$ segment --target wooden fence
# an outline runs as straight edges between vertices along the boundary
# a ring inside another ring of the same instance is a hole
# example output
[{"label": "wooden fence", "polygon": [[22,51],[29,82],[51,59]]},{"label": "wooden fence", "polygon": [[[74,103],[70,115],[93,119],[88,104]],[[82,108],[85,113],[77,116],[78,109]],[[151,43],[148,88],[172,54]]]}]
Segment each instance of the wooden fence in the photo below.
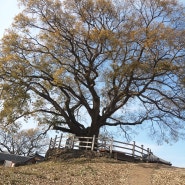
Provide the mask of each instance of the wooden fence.
[{"label": "wooden fence", "polygon": [[150,149],[148,148],[146,149],[145,150],[143,145],[140,146],[136,145],[135,141],[132,143],[127,143],[119,141],[113,140],[113,138],[108,138],[100,137],[96,138],[95,136],[91,137],[78,137],[74,135],[71,136],[66,138],[66,136],[63,136],[61,133],[61,136],[57,136],[56,134],[55,138],[51,138],[49,147],[50,149],[55,148],[60,148],[79,149],[85,149],[94,151],[95,150],[99,152],[109,152],[110,154],[115,153],[123,153],[128,156],[131,156],[135,158],[139,158],[142,159],[144,155],[149,155],[152,153]]}]

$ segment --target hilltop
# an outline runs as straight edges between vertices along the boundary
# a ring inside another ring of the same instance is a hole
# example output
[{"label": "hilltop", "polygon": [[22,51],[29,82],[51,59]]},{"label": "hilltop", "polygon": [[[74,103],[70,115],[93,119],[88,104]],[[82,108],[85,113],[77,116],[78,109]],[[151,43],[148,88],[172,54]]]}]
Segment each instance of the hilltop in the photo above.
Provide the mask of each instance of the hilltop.
[{"label": "hilltop", "polygon": [[120,161],[113,159],[102,157],[89,159],[91,158],[80,157],[82,158],[64,159],[60,159],[47,161],[33,165],[23,166],[12,168],[8,168],[0,167],[0,173],[1,179],[0,184],[5,185],[32,185],[81,185],[104,185],[102,184],[111,185],[164,185],[185,185],[185,169],[154,163],[135,163]]}]

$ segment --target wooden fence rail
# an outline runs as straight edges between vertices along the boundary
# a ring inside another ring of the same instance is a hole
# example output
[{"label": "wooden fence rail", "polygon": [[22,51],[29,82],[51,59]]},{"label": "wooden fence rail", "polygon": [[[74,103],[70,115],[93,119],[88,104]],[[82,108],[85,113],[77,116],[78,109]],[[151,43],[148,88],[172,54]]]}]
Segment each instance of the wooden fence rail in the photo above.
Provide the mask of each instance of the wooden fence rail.
[{"label": "wooden fence rail", "polygon": [[143,145],[140,146],[136,145],[135,141],[132,143],[127,143],[119,141],[113,140],[113,138],[106,138],[100,137],[96,138],[95,136],[91,137],[78,137],[74,135],[73,135],[69,137],[63,136],[62,134],[59,136],[56,135],[55,138],[51,138],[49,147],[50,149],[55,148],[61,148],[80,149],[92,150],[101,151],[99,152],[104,151],[108,152],[111,154],[114,152],[121,152],[127,155],[137,158],[141,158],[145,155],[148,155],[153,152],[148,148],[146,149],[145,150]]}]

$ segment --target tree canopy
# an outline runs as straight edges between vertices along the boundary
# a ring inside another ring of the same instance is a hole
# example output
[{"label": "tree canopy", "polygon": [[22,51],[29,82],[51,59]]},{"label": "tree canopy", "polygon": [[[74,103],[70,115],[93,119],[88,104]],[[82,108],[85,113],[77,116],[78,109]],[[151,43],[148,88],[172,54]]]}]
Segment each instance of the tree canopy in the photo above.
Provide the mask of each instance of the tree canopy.
[{"label": "tree canopy", "polygon": [[176,139],[183,133],[185,117],[185,90],[184,86],[185,52],[185,7],[176,0],[63,0],[18,0],[23,7],[23,11],[15,17],[12,27],[8,30],[1,41],[0,52],[0,70],[1,108],[0,119],[2,124],[10,124],[24,117],[34,117],[41,124],[47,124],[55,129],[75,134],[79,136],[87,136],[98,135],[101,128],[105,126],[120,126],[123,132],[130,126],[140,125],[144,123],[151,128],[151,133],[155,133],[165,139],[171,138]]}]

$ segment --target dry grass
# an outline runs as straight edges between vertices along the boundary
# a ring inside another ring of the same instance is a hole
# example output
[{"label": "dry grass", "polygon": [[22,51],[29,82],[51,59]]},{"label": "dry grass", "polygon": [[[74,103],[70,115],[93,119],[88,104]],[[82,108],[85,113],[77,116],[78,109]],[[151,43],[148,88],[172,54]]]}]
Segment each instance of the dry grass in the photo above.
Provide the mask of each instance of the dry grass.
[{"label": "dry grass", "polygon": [[19,167],[13,168],[8,168],[0,167],[0,173],[1,179],[0,184],[5,185],[105,185],[151,185],[185,185],[185,169],[176,168],[158,164],[140,163],[131,163],[116,161],[112,159],[103,158],[93,159],[80,158],[78,159],[73,159],[66,161],[55,161],[44,162],[39,164]]}]

